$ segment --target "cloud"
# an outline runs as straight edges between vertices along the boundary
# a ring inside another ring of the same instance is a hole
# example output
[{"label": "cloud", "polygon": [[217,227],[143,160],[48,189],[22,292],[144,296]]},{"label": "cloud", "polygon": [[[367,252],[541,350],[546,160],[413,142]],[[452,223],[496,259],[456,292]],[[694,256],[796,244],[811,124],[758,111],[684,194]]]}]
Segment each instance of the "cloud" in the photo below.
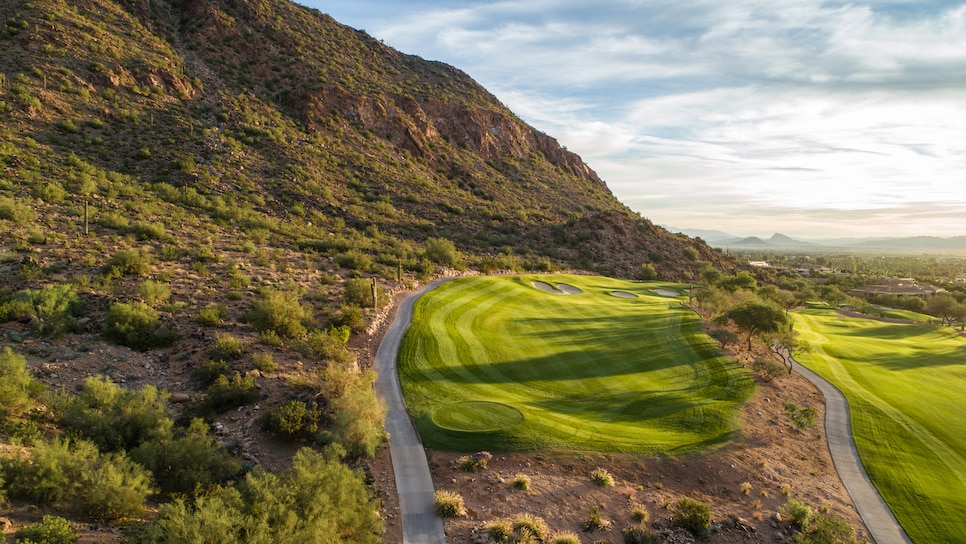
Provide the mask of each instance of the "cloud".
[{"label": "cloud", "polygon": [[934,1],[829,2],[810,0],[700,0],[685,3],[660,0],[617,0],[605,3],[551,0],[466,2],[461,0],[417,1],[335,0],[316,6],[404,51],[453,64],[477,79],[527,122],[552,135],[596,169],[620,199],[646,216],[679,215],[660,221],[682,226],[716,227],[708,222],[801,221],[804,228],[897,229],[918,234],[953,225],[966,234],[966,225],[954,215],[966,210],[966,140],[959,135],[966,119],[966,6]]}]

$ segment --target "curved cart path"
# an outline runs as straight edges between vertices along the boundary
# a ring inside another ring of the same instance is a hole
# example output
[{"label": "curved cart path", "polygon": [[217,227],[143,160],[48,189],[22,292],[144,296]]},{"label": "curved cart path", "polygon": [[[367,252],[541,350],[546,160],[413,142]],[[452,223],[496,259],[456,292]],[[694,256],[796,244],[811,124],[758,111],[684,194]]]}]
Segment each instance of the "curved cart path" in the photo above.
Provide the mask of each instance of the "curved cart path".
[{"label": "curved cart path", "polygon": [[795,361],[792,367],[822,391],[826,399],[826,412],[825,419],[827,440],[835,468],[853,500],[857,510],[876,544],[911,544],[910,540],[870,480],[860,460],[851,431],[849,406],[843,394],[831,383]]},{"label": "curved cart path", "polygon": [[377,393],[386,402],[387,412],[385,426],[389,436],[389,449],[398,492],[404,544],[446,544],[443,522],[435,513],[433,483],[424,449],[404,403],[396,369],[396,359],[402,335],[411,321],[414,303],[418,297],[446,280],[431,283],[420,290],[407,296],[402,302],[375,355],[374,366],[378,376],[375,385]]}]

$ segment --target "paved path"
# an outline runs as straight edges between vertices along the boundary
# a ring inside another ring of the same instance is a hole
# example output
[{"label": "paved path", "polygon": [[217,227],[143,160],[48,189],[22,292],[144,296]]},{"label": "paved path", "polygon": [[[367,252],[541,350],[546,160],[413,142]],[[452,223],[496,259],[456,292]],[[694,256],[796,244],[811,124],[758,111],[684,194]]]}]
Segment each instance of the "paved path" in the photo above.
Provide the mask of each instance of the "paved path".
[{"label": "paved path", "polygon": [[376,390],[387,406],[386,429],[390,436],[389,441],[390,454],[398,492],[404,544],[446,544],[443,522],[435,513],[433,484],[424,449],[404,403],[396,370],[396,358],[401,338],[412,318],[413,305],[419,296],[438,285],[442,281],[437,281],[408,296],[402,301],[392,324],[386,333],[375,355],[374,367],[377,373]]},{"label": "paved path", "polygon": [[843,394],[831,383],[795,361],[792,367],[820,389],[826,398],[826,413],[825,417],[827,441],[835,467],[852,499],[862,519],[876,544],[911,544],[911,542],[878,492],[871,482],[859,458],[851,430],[849,406]]}]

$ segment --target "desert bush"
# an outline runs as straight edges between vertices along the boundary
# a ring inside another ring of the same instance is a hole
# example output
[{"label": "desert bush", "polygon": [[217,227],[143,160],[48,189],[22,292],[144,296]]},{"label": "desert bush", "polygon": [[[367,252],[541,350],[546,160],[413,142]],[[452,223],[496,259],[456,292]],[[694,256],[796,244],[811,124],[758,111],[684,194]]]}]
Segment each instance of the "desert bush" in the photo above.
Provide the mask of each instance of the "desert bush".
[{"label": "desert bush", "polygon": [[348,327],[343,326],[337,327],[331,326],[323,330],[314,329],[308,332],[303,339],[295,343],[294,348],[302,354],[312,359],[325,361],[343,366],[348,366],[355,363],[356,357],[347,347],[350,331]]},{"label": "desert bush", "polygon": [[14,538],[18,544],[75,544],[78,539],[77,531],[67,519],[57,516],[45,515],[40,523],[31,524],[16,531]]},{"label": "desert bush", "polygon": [[[372,308],[374,303],[372,289],[372,280],[361,278],[354,278],[346,281],[344,287],[344,295],[343,299],[346,304],[353,304],[367,308]],[[376,284],[376,294],[377,300],[384,303],[387,299],[385,292],[381,285]]]},{"label": "desert bush", "polygon": [[355,304],[343,304],[339,310],[339,315],[335,322],[339,325],[347,327],[353,332],[360,333],[366,331],[366,322],[360,306]]},{"label": "desert bush", "polygon": [[601,468],[598,468],[593,471],[591,475],[592,479],[598,486],[603,487],[610,487],[614,485],[614,480],[611,474],[605,469]]},{"label": "desert bush", "polygon": [[465,517],[467,513],[462,496],[456,492],[444,490],[437,490],[434,494],[434,501],[435,511],[438,516],[442,518],[448,518]]},{"label": "desert bush", "polygon": [[747,496],[750,495],[751,489],[752,487],[750,482],[744,482],[740,484],[740,489],[741,493]]},{"label": "desert bush", "polygon": [[656,268],[650,263],[646,263],[641,266],[638,276],[639,280],[648,281],[658,279],[659,275]]},{"label": "desert bush", "polygon": [[167,238],[166,231],[164,224],[156,222],[138,221],[129,226],[128,231],[143,240],[163,240]]},{"label": "desert bush", "polygon": [[515,532],[527,531],[534,537],[541,541],[547,538],[549,534],[549,527],[544,519],[528,513],[521,513],[513,521],[513,528]]},{"label": "desert bush", "polygon": [[812,508],[799,501],[789,498],[781,513],[790,520],[800,531],[805,531],[808,527],[813,515]]},{"label": "desert bush", "polygon": [[253,375],[241,375],[237,371],[231,379],[224,375],[218,377],[207,389],[204,402],[205,409],[209,411],[223,412],[229,409],[253,403],[261,396]]},{"label": "desert bush", "polygon": [[241,472],[241,463],[227,452],[209,432],[208,426],[202,419],[194,418],[186,429],[178,429],[167,435],[143,443],[130,452],[131,458],[152,472],[162,492],[169,494],[188,494],[227,480]]},{"label": "desert bush", "polygon": [[663,542],[661,538],[653,532],[642,526],[630,526],[624,528],[622,532],[623,540],[625,544],[659,544]]},{"label": "desert bush", "polygon": [[309,315],[305,308],[301,305],[295,293],[271,290],[267,290],[254,302],[245,317],[257,331],[262,332],[272,331],[282,338],[292,338],[299,337],[305,334],[306,330],[303,323]]},{"label": "desert bush", "polygon": [[509,542],[513,534],[513,523],[508,519],[502,518],[498,518],[489,521],[484,524],[484,529],[492,542],[503,543]]},{"label": "desert bush", "polygon": [[40,333],[55,337],[67,332],[77,331],[78,327],[76,318],[83,314],[86,309],[86,304],[79,296],[74,286],[69,284],[49,284],[38,290],[25,290],[17,292],[9,299],[0,304],[0,320],[5,320],[32,318],[34,329]]},{"label": "desert bush", "polygon": [[333,260],[340,267],[361,272],[365,272],[369,271],[373,268],[374,262],[370,256],[357,249],[353,248],[343,253],[336,255]]},{"label": "desert bush", "polygon": [[426,240],[425,249],[425,256],[431,262],[439,265],[453,268],[457,268],[460,263],[460,256],[452,241],[444,238],[430,238]]},{"label": "desert bush", "polygon": [[595,505],[591,508],[585,528],[588,532],[599,529],[604,530],[610,529],[611,523],[612,522],[604,517],[599,506]]},{"label": "desert bush", "polygon": [[271,353],[264,352],[255,354],[252,357],[253,367],[263,373],[267,373],[274,372],[277,368],[277,363],[275,362]]},{"label": "desert bush", "polygon": [[141,351],[145,351],[158,347],[168,346],[178,338],[178,333],[162,326],[159,315],[154,309],[141,302],[128,303],[111,303],[105,321],[106,325],[104,335],[109,341]]},{"label": "desert bush", "polygon": [[217,304],[200,309],[196,318],[196,321],[200,324],[208,326],[216,326],[222,323],[227,315],[227,307]]},{"label": "desert bush", "polygon": [[164,283],[150,280],[146,280],[139,285],[138,292],[143,301],[150,306],[154,306],[165,303],[170,299],[171,293],[170,288]]},{"label": "desert bush", "polygon": [[752,366],[755,371],[770,378],[775,378],[788,375],[788,370],[784,365],[768,357],[756,357]]},{"label": "desert bush", "polygon": [[263,417],[263,425],[266,430],[285,437],[292,438],[313,435],[318,429],[318,422],[322,414],[314,403],[310,405],[303,401],[291,399],[267,411]]},{"label": "desert bush", "polygon": [[794,544],[855,544],[856,540],[854,531],[845,521],[840,519],[822,515],[812,517],[807,529],[803,533],[792,536]]},{"label": "desert bush", "polygon": [[488,465],[489,460],[492,459],[492,454],[485,451],[481,451],[469,456],[464,456],[459,459],[459,464],[462,471],[469,472],[476,472],[482,469],[486,469]]},{"label": "desert bush", "polygon": [[111,452],[128,450],[148,441],[161,439],[169,435],[173,426],[173,422],[166,410],[167,394],[160,391],[153,385],[146,385],[137,390],[128,390],[119,386],[105,376],[91,376],[86,379],[77,395],[63,394],[55,403],[61,424],[76,435],[92,441],[103,451]]},{"label": "desert bush", "polygon": [[217,380],[220,376],[227,376],[230,370],[228,363],[223,360],[210,360],[195,368],[191,373],[191,379],[194,384],[201,388],[207,388]]},{"label": "desert bush", "polygon": [[150,272],[151,268],[151,260],[149,255],[139,250],[120,250],[111,257],[105,266],[105,271],[108,272],[116,271],[117,274],[128,276],[137,276],[144,275]]},{"label": "desert bush", "polygon": [[380,542],[383,528],[378,512],[379,506],[366,486],[364,475],[339,462],[338,453],[331,450],[321,453],[303,448],[294,456],[292,467],[274,474],[257,467],[235,487],[214,489],[190,501],[179,498],[160,507],[156,522],[134,541],[143,544],[186,544],[190,542],[216,542],[226,544],[268,544],[278,542],[349,542],[361,544],[376,544]]},{"label": "desert bush", "polygon": [[212,358],[229,361],[239,359],[245,352],[246,348],[244,343],[239,339],[227,334],[217,334],[214,343],[209,349],[209,354]]},{"label": "desert bush", "polygon": [[631,516],[635,521],[639,523],[644,524],[648,522],[650,518],[649,512],[645,506],[641,504],[636,503],[631,506]]},{"label": "desert bush", "polygon": [[9,347],[4,347],[0,355],[0,418],[19,417],[30,409],[35,399],[43,390],[43,385],[32,376],[26,365],[26,360],[23,356],[16,353]]},{"label": "desert bush", "polygon": [[53,503],[69,504],[78,515],[96,521],[108,521],[141,516],[146,499],[154,491],[150,473],[140,465],[132,461],[123,453],[101,454],[93,442],[82,440],[69,441],[57,439],[49,443],[40,443],[33,448],[30,457],[8,457],[5,461],[9,493],[14,497],[46,504]]},{"label": "desert bush", "polygon": [[531,484],[531,480],[529,476],[522,474],[516,474],[511,483],[512,487],[516,489],[523,490],[529,490]]},{"label": "desert bush", "polygon": [[29,205],[17,200],[5,197],[0,197],[0,219],[7,220],[17,225],[24,225],[34,220],[34,213],[33,208]]},{"label": "desert bush", "polygon": [[688,498],[683,498],[673,505],[673,518],[676,523],[698,536],[704,536],[709,531],[711,520],[711,512],[709,506],[696,500]]},{"label": "desert bush", "polygon": [[347,373],[350,378],[341,394],[330,398],[330,405],[333,415],[333,424],[330,434],[333,441],[341,445],[351,457],[373,457],[378,447],[387,439],[383,423],[386,411],[384,403],[377,396],[373,387],[375,375],[370,369],[361,374]]},{"label": "desert bush", "polygon": [[575,533],[571,532],[560,532],[554,534],[548,541],[549,544],[580,544],[579,536]]},{"label": "desert bush", "polygon": [[784,402],[783,407],[786,415],[795,425],[800,430],[812,427],[815,423],[815,418],[817,414],[817,410],[812,407],[801,408],[794,403],[788,402]]}]

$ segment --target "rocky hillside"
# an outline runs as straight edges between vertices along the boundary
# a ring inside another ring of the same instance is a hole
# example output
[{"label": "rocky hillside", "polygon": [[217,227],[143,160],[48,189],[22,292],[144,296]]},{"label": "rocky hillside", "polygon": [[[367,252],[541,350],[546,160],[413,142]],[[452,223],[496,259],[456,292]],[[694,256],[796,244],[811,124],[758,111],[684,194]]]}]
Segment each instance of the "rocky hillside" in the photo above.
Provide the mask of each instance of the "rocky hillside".
[{"label": "rocky hillside", "polygon": [[[274,246],[294,243],[324,251],[353,246],[379,262],[401,261],[404,267],[415,270],[418,250],[429,237],[446,238],[469,255],[530,268],[573,267],[627,276],[636,274],[642,263],[652,262],[663,277],[676,277],[702,259],[723,267],[723,256],[699,242],[670,234],[622,206],[590,167],[547,135],[530,128],[469,77],[453,67],[405,55],[316,11],[283,0],[80,0],[69,3],[52,0],[17,0],[0,5],[0,132],[0,190],[42,213],[46,205],[67,211],[92,198],[94,219],[109,213],[171,227],[171,221],[184,214],[212,233],[227,228],[270,233]],[[71,230],[73,225],[37,224],[44,232]]]}]

